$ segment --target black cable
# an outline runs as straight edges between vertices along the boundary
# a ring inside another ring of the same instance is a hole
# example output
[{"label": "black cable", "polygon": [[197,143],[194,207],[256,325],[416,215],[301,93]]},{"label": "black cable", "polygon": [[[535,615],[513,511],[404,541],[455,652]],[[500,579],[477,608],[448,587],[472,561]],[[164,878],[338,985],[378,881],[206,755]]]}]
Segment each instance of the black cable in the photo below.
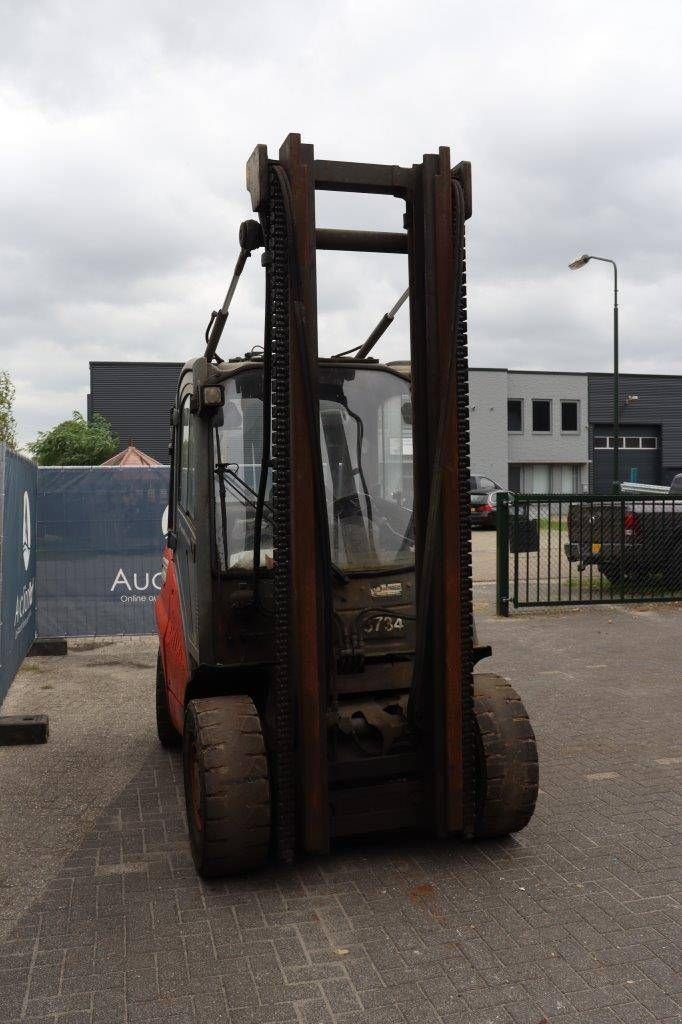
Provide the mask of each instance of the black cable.
[{"label": "black cable", "polygon": [[356,446],[357,472],[360,478],[366,502],[368,525],[368,538],[370,550],[370,554],[374,556],[375,560],[379,565],[379,558],[377,554],[374,538],[373,529],[373,511],[371,497],[362,466],[362,445],[364,438],[364,425],[360,416],[352,411],[347,405],[346,407],[347,411],[356,424]]},{"label": "black cable", "polygon": [[[224,478],[222,473],[218,473],[221,510],[221,522],[223,537],[223,549],[225,570],[228,570],[228,560],[229,556],[227,540],[227,523],[226,504],[225,483]],[[218,467],[222,464],[219,433],[219,429],[215,427],[215,436],[216,448],[218,459]]]}]

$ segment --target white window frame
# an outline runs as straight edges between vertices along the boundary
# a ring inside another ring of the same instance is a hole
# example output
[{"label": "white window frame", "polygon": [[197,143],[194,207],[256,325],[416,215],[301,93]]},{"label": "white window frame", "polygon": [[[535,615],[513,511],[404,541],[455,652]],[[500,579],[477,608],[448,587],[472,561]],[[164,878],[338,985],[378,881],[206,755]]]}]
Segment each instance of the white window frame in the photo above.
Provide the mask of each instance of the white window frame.
[{"label": "white window frame", "polygon": [[[621,435],[619,437],[619,451],[654,451],[659,449],[659,438],[655,435]],[[606,437],[607,443],[606,448],[599,448],[594,444],[594,449],[600,451],[608,450],[612,451],[614,447],[614,435],[595,435],[595,442],[597,437]],[[645,438],[655,442],[653,446],[643,446],[642,442]],[[637,445],[631,445],[626,448],[626,439],[630,441],[634,440],[638,441]]]}]

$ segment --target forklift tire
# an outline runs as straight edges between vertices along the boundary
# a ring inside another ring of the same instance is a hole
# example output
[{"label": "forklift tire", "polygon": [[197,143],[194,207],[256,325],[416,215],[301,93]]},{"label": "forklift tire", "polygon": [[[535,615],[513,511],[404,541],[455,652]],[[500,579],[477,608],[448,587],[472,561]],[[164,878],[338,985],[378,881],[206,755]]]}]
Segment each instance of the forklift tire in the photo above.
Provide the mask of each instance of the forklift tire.
[{"label": "forklift tire", "polygon": [[178,749],[181,745],[181,736],[173,724],[169,713],[163,668],[160,651],[157,655],[156,682],[156,717],[157,735],[162,746],[166,749]]},{"label": "forklift tire", "polygon": [[491,674],[475,673],[474,678],[474,708],[476,755],[476,800],[474,838],[479,839],[499,838],[524,829],[532,817],[537,799],[539,774],[536,741],[526,710],[518,694],[504,678]]},{"label": "forklift tire", "polygon": [[268,763],[260,718],[252,700],[246,696],[224,696],[190,701],[186,710],[183,741],[184,780],[189,837],[193,859],[198,873],[204,877],[214,877],[259,868],[266,862],[269,848],[271,819]]}]

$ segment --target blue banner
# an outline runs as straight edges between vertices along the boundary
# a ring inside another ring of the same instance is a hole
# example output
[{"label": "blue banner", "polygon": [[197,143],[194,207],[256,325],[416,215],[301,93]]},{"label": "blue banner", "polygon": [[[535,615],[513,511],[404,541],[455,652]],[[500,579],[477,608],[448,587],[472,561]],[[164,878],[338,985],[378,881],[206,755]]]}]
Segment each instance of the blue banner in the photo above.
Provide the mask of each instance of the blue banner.
[{"label": "blue banner", "polygon": [[0,704],[2,704],[12,681],[35,637],[36,613],[36,465],[0,444]]},{"label": "blue banner", "polygon": [[168,495],[169,467],[42,467],[38,469],[38,636],[78,636],[146,634],[155,632],[154,603],[162,582],[160,575]]}]

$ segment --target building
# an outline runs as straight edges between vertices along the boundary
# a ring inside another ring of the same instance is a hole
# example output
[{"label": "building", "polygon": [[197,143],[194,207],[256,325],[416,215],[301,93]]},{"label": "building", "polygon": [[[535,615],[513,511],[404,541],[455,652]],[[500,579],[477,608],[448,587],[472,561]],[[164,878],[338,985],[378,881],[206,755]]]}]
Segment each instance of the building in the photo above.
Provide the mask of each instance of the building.
[{"label": "building", "polygon": [[[682,469],[682,376],[620,374],[619,379],[619,416],[621,440],[619,465],[621,481],[668,484]],[[589,402],[590,444],[593,462],[592,488],[595,492],[607,493],[611,490],[613,455],[613,375],[592,373],[589,377]]]},{"label": "building", "polygon": [[145,467],[155,467],[162,464],[132,444],[101,464],[103,466]]},{"label": "building", "polygon": [[575,493],[589,490],[589,467],[588,378],[586,374],[515,371],[502,368],[471,368],[470,376],[471,472],[490,477],[502,487],[521,493]]},{"label": "building", "polygon": [[110,422],[119,441],[119,451],[133,444],[162,464],[168,464],[168,446],[170,437],[169,414],[175,398],[180,371],[183,364],[172,362],[112,362],[90,362],[90,390],[87,401],[87,412],[89,421],[95,413],[101,414]]},{"label": "building", "polygon": [[[613,440],[613,377],[609,374],[597,374],[510,370],[506,368],[471,368],[470,379],[471,473],[489,477],[503,487],[520,493],[583,492],[610,493],[612,480]],[[131,442],[162,463],[168,462],[169,416],[182,364],[150,362],[91,362],[88,417],[98,411],[111,422],[122,450]],[[620,454],[620,479],[636,482],[667,483],[682,469],[682,376],[620,374],[619,380],[621,437]]]}]

